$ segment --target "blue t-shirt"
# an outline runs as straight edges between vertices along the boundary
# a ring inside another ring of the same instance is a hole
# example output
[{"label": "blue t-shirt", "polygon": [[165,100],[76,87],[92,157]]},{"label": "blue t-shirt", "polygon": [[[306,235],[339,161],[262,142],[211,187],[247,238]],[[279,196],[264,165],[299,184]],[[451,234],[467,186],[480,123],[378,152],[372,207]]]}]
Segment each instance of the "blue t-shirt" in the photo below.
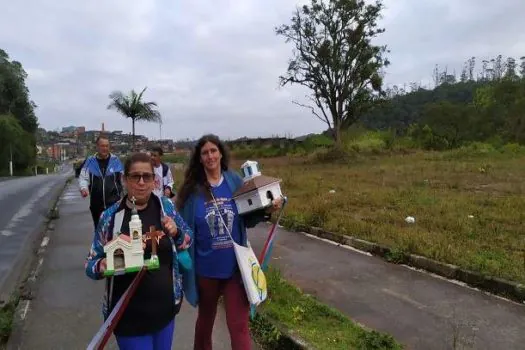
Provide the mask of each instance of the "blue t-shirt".
[{"label": "blue t-shirt", "polygon": [[[201,195],[197,198],[195,234],[196,253],[195,266],[197,275],[212,278],[226,279],[231,277],[237,268],[237,264],[232,242],[226,230],[222,221],[218,215],[218,211],[212,200],[206,201],[205,195]],[[232,193],[226,181],[222,178],[219,184],[211,187],[212,192],[215,197],[219,211],[235,242],[240,243],[240,234],[238,226],[238,213],[237,208],[232,198]]]}]

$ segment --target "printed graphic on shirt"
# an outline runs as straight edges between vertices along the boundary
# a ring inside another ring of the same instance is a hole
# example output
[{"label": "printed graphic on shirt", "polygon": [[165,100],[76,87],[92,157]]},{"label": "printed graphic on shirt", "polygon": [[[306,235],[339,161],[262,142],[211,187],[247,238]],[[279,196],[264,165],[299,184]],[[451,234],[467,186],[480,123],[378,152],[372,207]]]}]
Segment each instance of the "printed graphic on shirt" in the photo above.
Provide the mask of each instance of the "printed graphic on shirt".
[{"label": "printed graphic on shirt", "polygon": [[[213,200],[205,203],[205,217],[212,239],[211,248],[215,250],[221,249],[225,249],[233,247],[230,237],[228,232],[232,232],[235,213],[234,212],[233,203],[231,199],[225,198],[216,198],[217,207],[215,206]],[[223,223],[216,208],[218,207],[220,214],[225,222]],[[228,231],[225,228],[224,224],[226,224]]]}]

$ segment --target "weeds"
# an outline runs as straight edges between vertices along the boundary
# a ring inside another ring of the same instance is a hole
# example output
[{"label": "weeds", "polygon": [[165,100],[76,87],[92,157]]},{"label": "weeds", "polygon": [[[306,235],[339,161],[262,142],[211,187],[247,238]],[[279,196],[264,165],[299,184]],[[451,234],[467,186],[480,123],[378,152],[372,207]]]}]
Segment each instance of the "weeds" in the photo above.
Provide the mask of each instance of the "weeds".
[{"label": "weeds", "polygon": [[[396,342],[393,337],[387,334],[369,330],[361,327],[336,310],[321,303],[312,297],[304,295],[301,291],[281,278],[280,274],[276,269],[271,269],[266,273],[269,287],[269,297],[262,307],[262,311],[270,317],[276,320],[296,333],[317,349],[364,349],[368,350],[381,349],[402,349],[401,345]],[[279,332],[264,325],[263,329],[255,332],[262,332],[266,339],[271,339],[275,344]]]},{"label": "weeds", "polygon": [[18,296],[12,298],[9,302],[2,306],[0,306],[0,348],[2,348],[6,343],[11,333],[12,328],[12,324],[16,308],[18,304],[19,298]]}]

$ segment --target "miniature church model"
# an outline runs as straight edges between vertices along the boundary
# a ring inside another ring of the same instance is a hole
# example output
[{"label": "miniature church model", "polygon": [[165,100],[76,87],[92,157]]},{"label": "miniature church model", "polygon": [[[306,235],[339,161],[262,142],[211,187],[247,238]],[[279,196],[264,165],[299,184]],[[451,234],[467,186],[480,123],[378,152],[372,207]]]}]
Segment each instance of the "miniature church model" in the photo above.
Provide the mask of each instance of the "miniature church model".
[{"label": "miniature church model", "polygon": [[259,170],[257,162],[248,160],[241,167],[243,174],[243,185],[234,193],[233,198],[236,203],[240,215],[244,214],[270,206],[273,200],[282,196],[280,185],[281,179],[271,177],[263,175]]},{"label": "miniature church model", "polygon": [[159,263],[156,251],[156,246],[157,240],[153,238],[162,233],[155,231],[155,227],[150,227],[150,231],[146,234],[152,237],[152,252],[150,260],[144,260],[144,256],[142,227],[142,223],[139,217],[133,199],[133,206],[131,218],[129,224],[130,235],[126,235],[120,234],[104,246],[104,251],[106,254],[106,269],[103,274],[106,276],[121,275],[127,273],[140,271],[144,266],[150,269],[155,269],[159,268]]}]

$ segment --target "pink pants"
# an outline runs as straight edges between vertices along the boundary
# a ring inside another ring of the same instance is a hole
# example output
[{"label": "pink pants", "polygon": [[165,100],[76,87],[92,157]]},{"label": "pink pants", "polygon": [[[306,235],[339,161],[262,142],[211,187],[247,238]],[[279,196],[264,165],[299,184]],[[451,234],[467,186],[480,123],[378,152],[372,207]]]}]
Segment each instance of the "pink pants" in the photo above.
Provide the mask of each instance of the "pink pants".
[{"label": "pink pants", "polygon": [[232,278],[224,280],[198,277],[199,299],[198,312],[198,316],[195,328],[194,350],[212,350],[212,332],[217,310],[218,299],[222,294],[224,297],[227,325],[229,330],[232,350],[249,350],[251,346],[251,340],[248,323],[249,319],[250,307],[241,280],[240,274],[236,273]]}]

